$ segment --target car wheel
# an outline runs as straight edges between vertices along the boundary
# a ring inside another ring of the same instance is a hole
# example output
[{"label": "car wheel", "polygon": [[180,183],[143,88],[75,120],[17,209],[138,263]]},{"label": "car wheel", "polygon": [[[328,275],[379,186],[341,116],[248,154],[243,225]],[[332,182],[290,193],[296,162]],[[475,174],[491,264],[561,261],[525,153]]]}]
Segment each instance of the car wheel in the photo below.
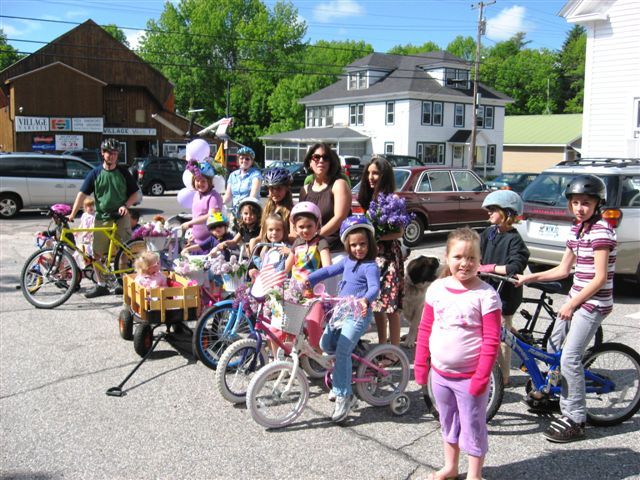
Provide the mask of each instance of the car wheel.
[{"label": "car wheel", "polygon": [[421,243],[424,232],[425,227],[423,221],[419,216],[415,216],[409,223],[405,228],[403,238],[405,245],[411,247],[415,247]]},{"label": "car wheel", "polygon": [[163,195],[165,189],[164,185],[161,182],[155,181],[149,185],[148,190],[152,196],[159,196]]},{"label": "car wheel", "polygon": [[6,193],[4,194],[0,194],[0,218],[11,218],[15,216],[20,209],[20,200],[18,196],[10,193]]}]

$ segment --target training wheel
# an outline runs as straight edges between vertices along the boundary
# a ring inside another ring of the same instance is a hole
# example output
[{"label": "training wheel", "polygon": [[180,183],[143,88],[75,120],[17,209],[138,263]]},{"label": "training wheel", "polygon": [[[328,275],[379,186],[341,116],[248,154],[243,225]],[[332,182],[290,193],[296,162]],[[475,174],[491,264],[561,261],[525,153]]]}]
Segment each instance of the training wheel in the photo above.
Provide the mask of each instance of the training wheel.
[{"label": "training wheel", "polygon": [[410,401],[409,397],[405,394],[397,394],[392,400],[389,406],[393,414],[400,416],[405,414],[409,410],[410,406]]}]

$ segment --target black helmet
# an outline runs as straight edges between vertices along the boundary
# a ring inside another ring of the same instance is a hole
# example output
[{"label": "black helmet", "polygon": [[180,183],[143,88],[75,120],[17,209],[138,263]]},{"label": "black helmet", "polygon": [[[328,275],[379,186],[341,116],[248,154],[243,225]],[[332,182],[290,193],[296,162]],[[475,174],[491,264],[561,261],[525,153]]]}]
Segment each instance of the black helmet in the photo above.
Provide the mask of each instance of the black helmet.
[{"label": "black helmet", "polygon": [[606,200],[606,186],[603,180],[596,176],[592,175],[581,175],[572,179],[567,186],[565,190],[565,197],[569,200],[571,195],[578,194],[583,194],[597,198],[600,200],[600,204],[604,204]]},{"label": "black helmet", "polygon": [[266,170],[263,174],[263,185],[266,187],[271,187],[281,185],[290,185],[292,182],[292,178],[291,174],[287,168],[277,167]]},{"label": "black helmet", "polygon": [[114,138],[107,138],[102,141],[101,146],[101,151],[119,151],[119,142]]}]

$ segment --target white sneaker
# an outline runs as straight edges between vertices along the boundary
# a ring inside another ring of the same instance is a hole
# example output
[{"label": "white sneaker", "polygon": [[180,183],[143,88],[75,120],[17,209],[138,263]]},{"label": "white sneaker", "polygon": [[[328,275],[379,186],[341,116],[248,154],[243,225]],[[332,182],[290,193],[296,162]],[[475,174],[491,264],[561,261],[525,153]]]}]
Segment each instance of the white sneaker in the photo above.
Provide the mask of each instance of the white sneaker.
[{"label": "white sneaker", "polygon": [[328,396],[328,400],[331,402],[335,402],[337,396],[335,392],[331,389],[329,392]]},{"label": "white sneaker", "polygon": [[335,406],[334,412],[332,416],[332,421],[336,423],[340,423],[344,421],[347,417],[351,409],[356,403],[356,398],[353,394],[349,397],[341,396],[337,396]]}]

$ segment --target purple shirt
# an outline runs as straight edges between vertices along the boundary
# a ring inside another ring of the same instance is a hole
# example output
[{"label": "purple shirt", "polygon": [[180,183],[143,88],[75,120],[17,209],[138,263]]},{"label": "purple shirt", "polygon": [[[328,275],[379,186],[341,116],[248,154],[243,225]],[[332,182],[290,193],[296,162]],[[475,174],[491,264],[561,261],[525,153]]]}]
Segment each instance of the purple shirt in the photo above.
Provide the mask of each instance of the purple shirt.
[{"label": "purple shirt", "polygon": [[[214,189],[205,194],[198,192],[196,192],[193,198],[192,209],[192,218],[196,218],[208,213],[210,209],[218,210],[222,210],[222,199],[219,193]],[[210,233],[205,224],[197,224],[192,226],[192,234],[196,242],[198,243],[208,239],[210,237]]]}]

